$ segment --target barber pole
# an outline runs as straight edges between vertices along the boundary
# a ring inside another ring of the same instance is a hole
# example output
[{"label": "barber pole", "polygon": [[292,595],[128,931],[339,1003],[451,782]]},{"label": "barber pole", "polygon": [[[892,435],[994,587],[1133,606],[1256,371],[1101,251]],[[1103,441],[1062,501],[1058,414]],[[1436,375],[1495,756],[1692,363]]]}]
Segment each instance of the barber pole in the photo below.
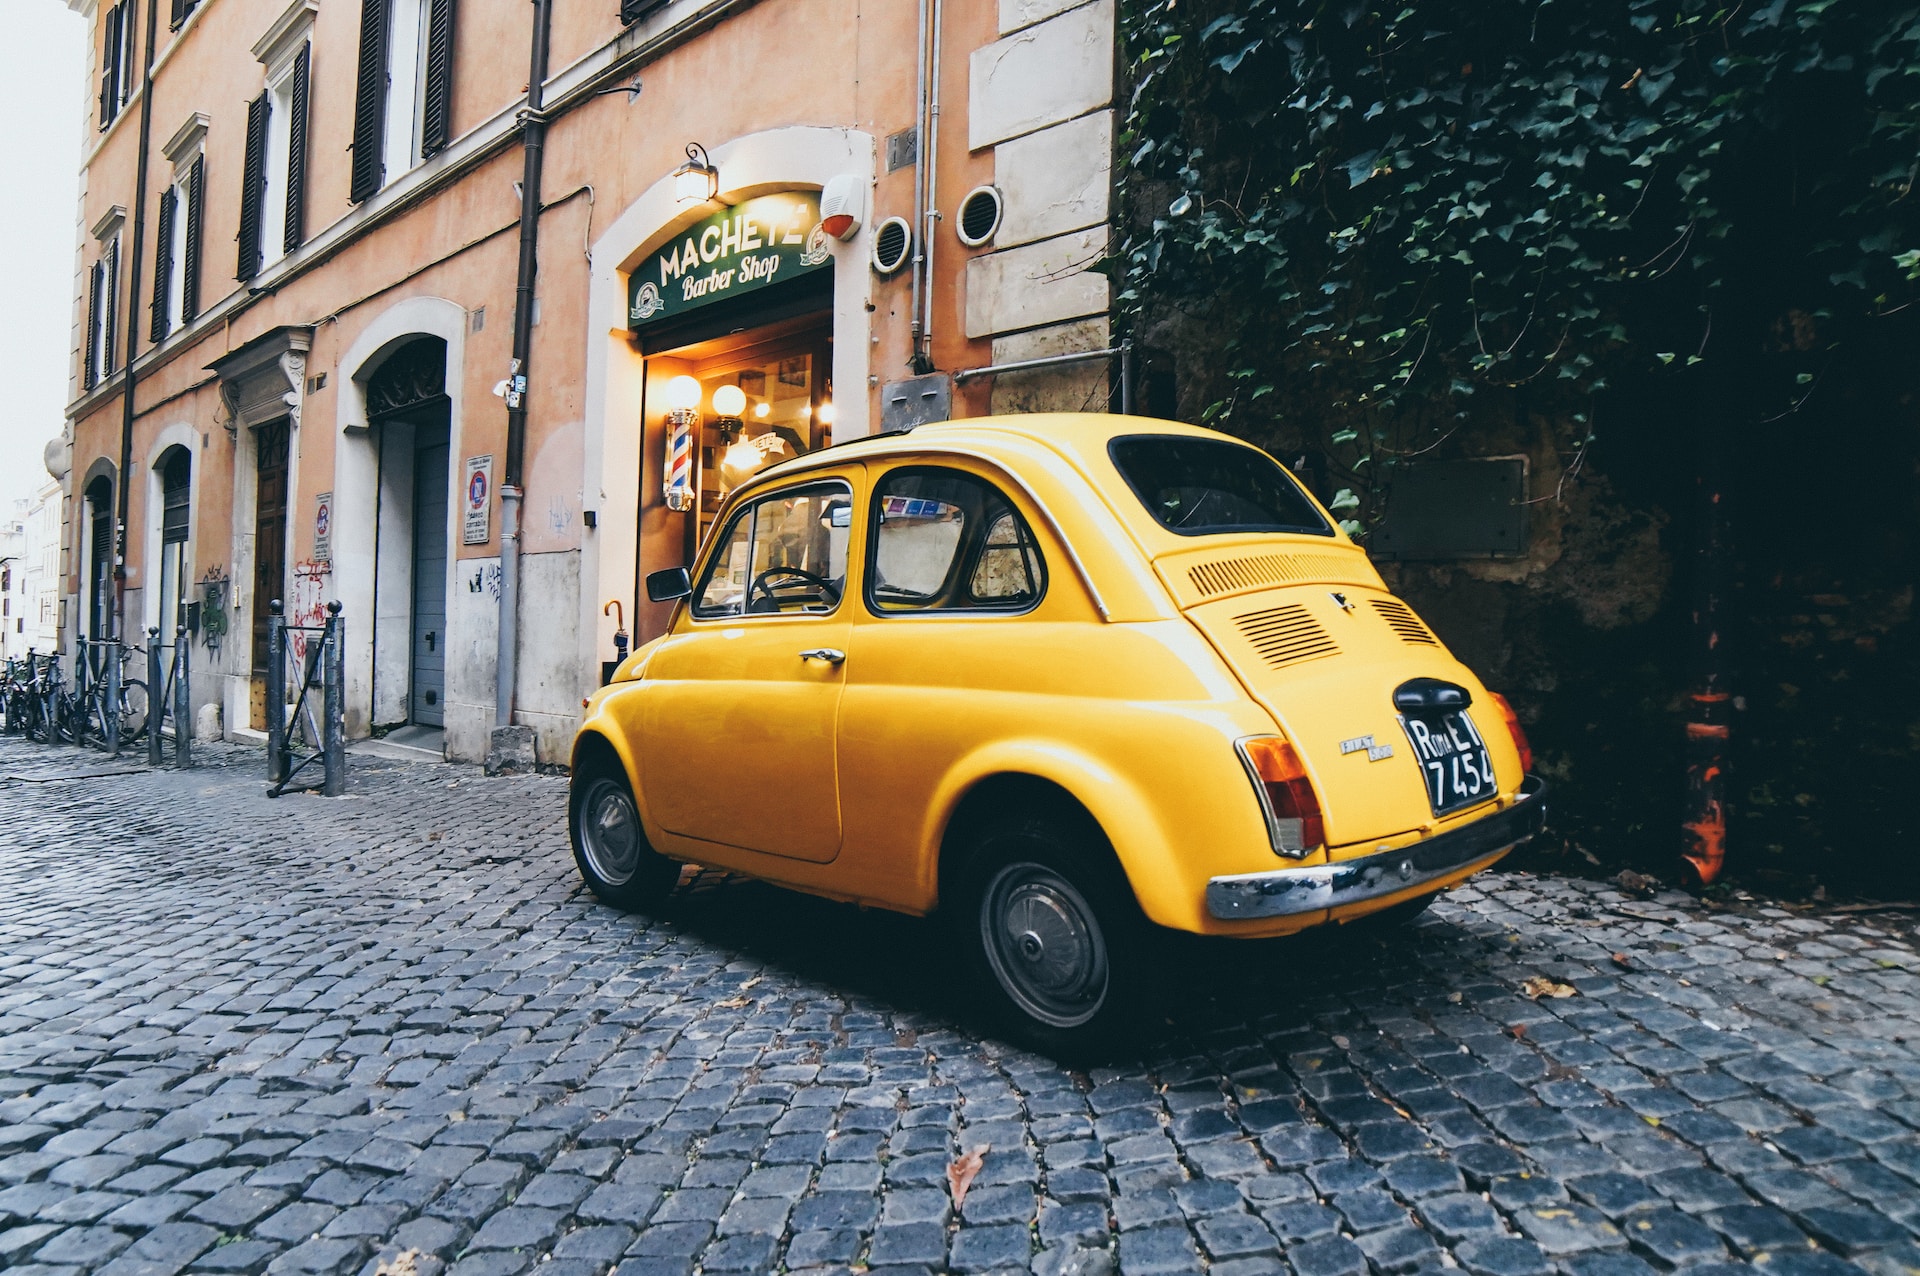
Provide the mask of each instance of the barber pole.
[{"label": "barber pole", "polygon": [[693,508],[692,463],[693,430],[699,414],[693,409],[674,409],[667,414],[666,449],[663,487],[665,504],[674,512],[685,512]]}]

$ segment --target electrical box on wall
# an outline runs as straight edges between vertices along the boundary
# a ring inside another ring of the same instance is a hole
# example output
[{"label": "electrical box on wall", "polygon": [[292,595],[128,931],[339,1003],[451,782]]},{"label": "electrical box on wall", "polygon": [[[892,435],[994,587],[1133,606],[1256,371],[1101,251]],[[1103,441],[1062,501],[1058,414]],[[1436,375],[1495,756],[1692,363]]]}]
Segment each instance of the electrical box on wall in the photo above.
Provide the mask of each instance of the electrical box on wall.
[{"label": "electrical box on wall", "polygon": [[923,424],[946,421],[951,418],[952,380],[946,373],[936,373],[886,384],[882,391],[881,427],[883,431],[908,430]]},{"label": "electrical box on wall", "polygon": [[1383,519],[1366,542],[1370,555],[1378,559],[1415,560],[1524,557],[1528,549],[1527,458],[1497,457],[1463,460],[1414,462],[1395,467]]}]

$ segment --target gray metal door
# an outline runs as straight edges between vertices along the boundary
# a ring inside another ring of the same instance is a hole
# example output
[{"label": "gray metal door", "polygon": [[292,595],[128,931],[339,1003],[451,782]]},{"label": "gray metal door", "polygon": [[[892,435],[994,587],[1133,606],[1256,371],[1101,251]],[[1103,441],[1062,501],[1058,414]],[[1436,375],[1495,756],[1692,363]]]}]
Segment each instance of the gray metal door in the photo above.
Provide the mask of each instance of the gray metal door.
[{"label": "gray metal door", "polygon": [[413,579],[410,721],[435,728],[444,726],[446,622],[447,525],[450,451],[448,426],[445,421],[421,422],[415,428],[413,516]]}]

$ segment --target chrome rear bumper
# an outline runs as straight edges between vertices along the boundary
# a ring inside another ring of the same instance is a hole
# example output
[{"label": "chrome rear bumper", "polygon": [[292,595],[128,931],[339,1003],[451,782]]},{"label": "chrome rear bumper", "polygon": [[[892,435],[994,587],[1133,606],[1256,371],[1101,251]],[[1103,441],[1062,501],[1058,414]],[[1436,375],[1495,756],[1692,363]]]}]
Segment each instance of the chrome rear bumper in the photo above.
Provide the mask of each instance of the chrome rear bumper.
[{"label": "chrome rear bumper", "polygon": [[1405,847],[1324,865],[1211,878],[1206,887],[1206,905],[1212,918],[1227,920],[1284,916],[1329,909],[1403,892],[1483,861],[1489,862],[1541,831],[1545,816],[1545,782],[1531,775],[1522,784],[1519,800],[1508,808],[1471,823]]}]

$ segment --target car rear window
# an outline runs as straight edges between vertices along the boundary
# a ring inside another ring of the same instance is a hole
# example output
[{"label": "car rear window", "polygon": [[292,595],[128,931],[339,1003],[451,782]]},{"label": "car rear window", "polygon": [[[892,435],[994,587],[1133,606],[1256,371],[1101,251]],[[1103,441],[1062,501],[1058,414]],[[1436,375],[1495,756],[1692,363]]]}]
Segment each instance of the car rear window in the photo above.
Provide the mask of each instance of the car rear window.
[{"label": "car rear window", "polygon": [[1172,532],[1188,536],[1233,532],[1288,532],[1332,536],[1334,531],[1290,474],[1265,453],[1240,443],[1186,436],[1138,435],[1113,439],[1108,450],[1118,470],[1155,520]]}]

